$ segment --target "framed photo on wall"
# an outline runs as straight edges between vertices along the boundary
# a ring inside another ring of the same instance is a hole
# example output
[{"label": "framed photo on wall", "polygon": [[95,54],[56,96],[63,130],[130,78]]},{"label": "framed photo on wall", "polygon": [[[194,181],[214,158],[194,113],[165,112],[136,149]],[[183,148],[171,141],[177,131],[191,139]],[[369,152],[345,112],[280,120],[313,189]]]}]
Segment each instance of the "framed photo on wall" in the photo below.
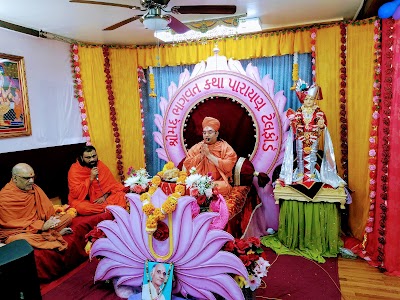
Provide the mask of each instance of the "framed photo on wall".
[{"label": "framed photo on wall", "polygon": [[24,59],[24,57],[0,53],[0,138],[4,138],[31,135],[31,129],[29,108]]},{"label": "framed photo on wall", "polygon": [[151,300],[155,299],[160,300],[171,300],[172,296],[172,289],[173,267],[173,263],[167,263],[146,261],[144,269],[144,273],[142,289],[142,300]]}]

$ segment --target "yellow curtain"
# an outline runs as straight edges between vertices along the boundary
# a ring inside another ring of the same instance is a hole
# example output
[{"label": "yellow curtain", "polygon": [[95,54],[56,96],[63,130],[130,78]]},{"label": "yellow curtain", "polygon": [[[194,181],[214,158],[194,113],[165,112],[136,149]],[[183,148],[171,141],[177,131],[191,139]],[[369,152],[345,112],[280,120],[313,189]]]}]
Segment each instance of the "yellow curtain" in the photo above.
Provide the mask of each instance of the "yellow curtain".
[{"label": "yellow curtain", "polygon": [[[118,126],[120,135],[122,155],[122,160],[124,167],[124,175],[130,166],[137,168],[144,167],[145,165],[141,118],[137,76],[137,56],[136,49],[110,49],[110,66],[111,76],[113,80],[112,86],[115,99],[115,106]],[[110,112],[108,99],[108,95],[106,90],[104,68],[104,57],[101,47],[79,47],[79,53],[86,109],[87,107],[88,123],[92,143],[96,148],[100,159],[109,167],[115,178],[119,178],[118,175],[115,138],[110,118]]]},{"label": "yellow curtain", "polygon": [[82,80],[82,84],[87,112],[87,119],[92,143],[96,148],[99,158],[108,166],[115,177],[117,178],[118,171],[116,165],[116,150],[110,118],[109,109],[108,96],[105,83],[104,62],[103,52],[101,47],[78,47]]},{"label": "yellow curtain", "polygon": [[146,68],[149,66],[172,66],[190,64],[195,64],[206,59],[213,54],[213,49],[217,43],[221,55],[238,60],[259,57],[264,57],[291,54],[295,52],[302,53],[310,52],[310,34],[308,30],[293,32],[288,31],[265,34],[248,35],[244,36],[227,38],[219,40],[210,40],[204,43],[183,43],[171,45],[163,45],[140,47],[137,49],[138,61],[138,65]]},{"label": "yellow curtain", "polygon": [[340,87],[340,45],[341,47],[340,38],[341,38],[339,25],[330,27],[317,30],[316,47],[316,79],[317,83],[321,88],[323,96],[323,100],[318,102],[318,104],[325,113],[327,117],[328,127],[332,140],[335,151],[335,156],[339,174],[343,177],[343,169],[340,162],[341,156],[340,123],[340,97],[339,93]]},{"label": "yellow curtain", "polygon": [[110,54],[111,76],[113,80],[112,86],[115,99],[115,107],[121,142],[122,152],[123,157],[122,160],[124,167],[124,174],[127,174],[128,168],[131,166],[136,169],[145,167],[144,147],[141,117],[140,97],[139,95],[137,75],[137,49],[110,49]]},{"label": "yellow curtain", "polygon": [[357,238],[362,240],[365,226],[368,217],[369,205],[369,186],[368,163],[369,139],[371,125],[371,121],[374,75],[374,24],[365,24],[363,25],[349,25],[347,39],[347,80],[348,118],[349,130],[348,134],[349,156],[349,186],[354,192],[352,196],[354,201],[350,206],[349,224],[353,234]]}]

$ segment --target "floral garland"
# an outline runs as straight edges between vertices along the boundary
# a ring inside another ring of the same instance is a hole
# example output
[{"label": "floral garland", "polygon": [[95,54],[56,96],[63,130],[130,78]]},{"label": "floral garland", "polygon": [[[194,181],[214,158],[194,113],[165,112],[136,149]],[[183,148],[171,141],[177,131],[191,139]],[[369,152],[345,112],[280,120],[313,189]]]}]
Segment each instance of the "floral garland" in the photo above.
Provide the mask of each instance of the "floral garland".
[{"label": "floral garland", "polygon": [[386,271],[384,265],[384,246],[386,242],[385,237],[385,231],[387,216],[388,188],[389,169],[390,149],[390,123],[391,107],[393,95],[393,75],[394,71],[393,62],[393,45],[394,21],[392,18],[384,20],[387,25],[387,30],[384,31],[385,47],[384,51],[385,55],[385,64],[384,62],[385,72],[384,77],[385,79],[382,85],[383,99],[381,109],[381,113],[383,113],[381,123],[382,125],[383,137],[380,144],[382,145],[381,168],[382,173],[381,180],[381,193],[380,195],[382,200],[379,206],[381,211],[380,216],[380,227],[378,230],[379,235],[378,240],[379,245],[377,249],[378,253],[378,257],[377,258],[380,263],[379,267],[382,272]]},{"label": "floral garland", "polygon": [[316,51],[315,53],[316,47],[316,46],[317,29],[313,28],[310,30],[311,36],[311,48],[312,66],[312,79],[313,83],[316,83]]},{"label": "floral garland", "polygon": [[146,224],[146,232],[150,235],[154,233],[157,230],[158,222],[164,220],[167,215],[175,211],[178,201],[181,196],[185,194],[185,186],[181,184],[177,184],[175,188],[174,193],[168,196],[165,202],[162,204],[161,208],[155,208],[151,201],[151,197],[155,192],[161,183],[161,178],[158,174],[152,178],[150,187],[148,192],[141,194],[140,199],[142,202],[142,209],[148,218],[147,217]]},{"label": "floral garland", "polygon": [[143,68],[139,66],[137,70],[138,76],[139,95],[140,97],[140,110],[141,114],[142,130],[143,145],[145,149],[145,127],[144,118],[143,99],[143,95],[142,88],[143,84],[146,84],[147,82],[145,77]]},{"label": "floral garland", "polygon": [[116,151],[117,165],[118,173],[122,183],[125,179],[125,177],[123,169],[122,154],[120,139],[119,129],[117,123],[116,113],[115,106],[115,99],[113,93],[111,74],[110,70],[109,49],[107,46],[103,46],[104,66],[104,72],[106,76],[106,80],[105,80],[110,110],[110,116],[111,122],[113,129],[116,146]]},{"label": "floral garland", "polygon": [[91,145],[91,140],[88,125],[85,104],[85,100],[82,87],[82,81],[81,77],[80,68],[78,49],[79,49],[77,44],[71,44],[71,62],[74,81],[74,88],[75,96],[78,100],[81,114],[83,135],[85,137],[87,145]]},{"label": "floral garland", "polygon": [[289,89],[294,90],[296,89],[296,84],[299,79],[299,73],[298,58],[298,54],[296,51],[293,55],[293,65],[292,74],[293,86]]},{"label": "floral garland", "polygon": [[347,59],[346,53],[347,31],[347,26],[345,23],[341,23],[340,26],[341,41],[340,54],[341,61],[340,76],[340,112],[341,130],[340,134],[341,142],[341,152],[342,156],[341,159],[341,163],[343,170],[343,179],[348,182],[348,136],[347,109],[346,88],[347,84],[346,81],[347,77],[346,73]]},{"label": "floral garland", "polygon": [[381,102],[380,93],[381,64],[381,45],[380,38],[381,34],[380,23],[377,19],[374,24],[375,26],[374,32],[375,50],[375,70],[373,92],[373,101],[372,112],[371,129],[369,141],[369,179],[370,177],[369,186],[369,198],[370,206],[368,220],[365,229],[364,237],[362,245],[364,252],[368,238],[368,234],[372,233],[373,231],[376,198],[377,164],[378,131],[380,103]]},{"label": "floral garland", "polygon": [[153,69],[150,65],[149,67],[149,74],[150,86],[151,92],[149,94],[150,97],[155,98],[157,97],[157,95],[154,90],[155,90],[155,81]]}]

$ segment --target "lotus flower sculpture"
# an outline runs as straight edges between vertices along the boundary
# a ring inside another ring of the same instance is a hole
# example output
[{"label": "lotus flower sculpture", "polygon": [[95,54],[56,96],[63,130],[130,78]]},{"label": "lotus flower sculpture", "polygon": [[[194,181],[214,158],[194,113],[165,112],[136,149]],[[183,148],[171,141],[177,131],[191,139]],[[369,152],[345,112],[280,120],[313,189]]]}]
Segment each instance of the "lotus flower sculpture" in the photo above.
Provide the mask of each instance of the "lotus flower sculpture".
[{"label": "lotus flower sculpture", "polygon": [[[95,281],[113,279],[118,278],[116,285],[138,287],[142,285],[145,260],[173,263],[174,269],[175,285],[173,289],[173,294],[181,293],[185,298],[188,294],[201,299],[215,299],[214,293],[224,298],[233,300],[244,299],[241,289],[229,274],[236,274],[248,278],[247,270],[239,258],[231,253],[221,250],[222,246],[233,238],[230,234],[222,230],[210,229],[210,223],[217,214],[209,212],[203,213],[192,219],[191,204],[196,199],[189,196],[180,197],[175,211],[168,217],[169,237],[164,241],[158,241],[146,232],[146,216],[143,212],[139,194],[127,194],[130,204],[130,213],[118,206],[108,206],[109,211],[114,215],[114,220],[103,221],[97,225],[107,236],[96,241],[91,250],[91,257],[98,256],[105,257],[100,260],[95,275]],[[167,197],[159,188],[152,196],[152,202],[155,207],[160,207]]]}]

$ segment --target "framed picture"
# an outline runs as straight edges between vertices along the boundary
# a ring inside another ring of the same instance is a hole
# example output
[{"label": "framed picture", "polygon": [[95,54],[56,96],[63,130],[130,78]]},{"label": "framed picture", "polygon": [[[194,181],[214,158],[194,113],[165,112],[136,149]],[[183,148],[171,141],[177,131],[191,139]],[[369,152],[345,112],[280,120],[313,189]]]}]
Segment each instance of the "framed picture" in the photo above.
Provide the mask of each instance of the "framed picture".
[{"label": "framed picture", "polygon": [[29,109],[26,79],[24,61],[24,57],[0,53],[0,138],[4,138],[31,135],[31,130]]},{"label": "framed picture", "polygon": [[144,269],[144,273],[142,289],[142,300],[151,300],[155,299],[160,300],[171,300],[172,296],[172,289],[173,267],[173,263],[166,263],[146,261]]}]

